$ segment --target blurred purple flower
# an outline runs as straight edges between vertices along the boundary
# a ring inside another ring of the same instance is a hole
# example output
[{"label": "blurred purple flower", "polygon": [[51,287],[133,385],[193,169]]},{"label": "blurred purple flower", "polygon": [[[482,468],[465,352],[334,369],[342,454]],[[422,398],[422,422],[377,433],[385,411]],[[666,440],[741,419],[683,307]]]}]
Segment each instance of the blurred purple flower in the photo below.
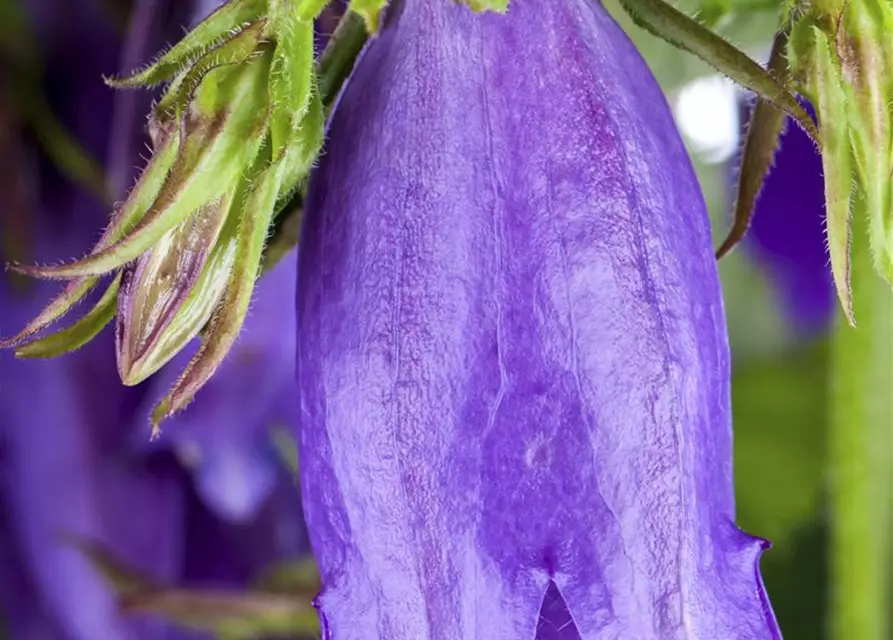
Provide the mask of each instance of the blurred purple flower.
[{"label": "blurred purple flower", "polygon": [[[126,433],[122,428],[138,401],[138,393],[120,388],[113,362],[101,357],[92,344],[58,362],[18,361],[7,350],[0,354],[0,423],[4,460],[0,487],[6,513],[4,538],[20,564],[20,572],[38,593],[34,598],[49,618],[46,622],[74,640],[129,638],[159,626],[121,619],[114,598],[87,559],[64,538],[71,534],[96,541],[135,567],[158,579],[170,579],[179,565],[181,505],[179,476],[170,474],[165,464],[134,460],[120,454]],[[47,96],[59,119],[94,153],[102,153],[111,106],[111,93],[102,83],[102,74],[115,72],[117,41],[91,2],[41,2],[27,4],[46,65]],[[45,160],[34,187],[29,251],[37,260],[49,260],[78,251],[105,219],[105,206],[67,183]],[[7,333],[45,303],[56,287],[53,283],[32,282],[23,293],[13,288],[5,276],[0,286],[1,332]],[[35,621],[14,615],[14,637],[26,640]]]},{"label": "blurred purple flower", "polygon": [[756,566],[765,544],[734,527],[729,390],[729,355],[719,286],[704,201],[663,95],[635,48],[601,5],[584,0],[513,1],[506,15],[474,14],[464,6],[439,0],[394,0],[380,36],[367,46],[336,108],[329,130],[329,146],[312,181],[302,238],[298,293],[298,366],[302,413],[299,453],[306,520],[324,585],[318,601],[325,639],[521,639],[698,637],[767,640],[780,636]]},{"label": "blurred purple flower", "polygon": [[[199,488],[219,481],[217,491],[203,491],[212,507],[220,494],[230,503],[213,511],[231,516],[246,500],[226,493],[237,481],[226,476],[240,456],[264,478],[264,505],[256,494],[238,514],[245,521],[250,511],[258,517],[235,527],[238,532],[224,548],[213,542],[234,527],[203,511],[189,485],[190,480],[169,454],[150,453],[132,444],[135,437],[147,439],[148,425],[142,408],[151,388],[124,388],[118,380],[109,331],[71,355],[48,361],[17,361],[9,351],[0,352],[0,607],[15,640],[122,640],[194,638],[161,620],[122,615],[109,587],[88,559],[65,539],[68,534],[99,544],[120,562],[161,583],[173,585],[202,581],[242,586],[268,563],[298,554],[306,545],[297,490],[270,447],[263,449],[258,425],[279,415],[287,421],[296,410],[279,388],[293,392],[294,310],[291,295],[278,296],[285,302],[275,307],[276,295],[259,296],[254,321],[257,331],[243,337],[241,357],[233,356],[232,374],[223,380],[217,397],[209,397],[184,416],[184,429],[214,440],[206,467],[197,477]],[[117,174],[113,181],[119,192],[132,178],[143,135],[142,126],[147,99],[135,93],[119,94],[113,116],[113,95],[101,79],[118,69],[119,43],[90,0],[45,0],[28,5],[45,61],[49,101],[62,122],[97,156],[106,148],[110,122],[120,136],[111,147]],[[15,138],[16,168],[24,173],[24,205],[30,205],[30,217],[0,217],[0,237],[6,238],[24,218],[29,228],[29,257],[46,262],[77,253],[92,242],[107,218],[108,207],[66,181],[48,161]],[[138,3],[124,64],[131,67],[180,31],[183,3],[148,0]],[[59,287],[55,282],[29,281],[25,289],[13,287],[7,274],[0,276],[0,334],[7,334],[40,308]],[[294,288],[294,260],[271,276],[269,287]],[[26,164],[33,157],[40,157],[40,167]]]},{"label": "blurred purple flower", "polygon": [[[795,329],[807,335],[823,331],[830,324],[835,304],[835,297],[826,244],[824,221],[824,187],[821,158],[812,142],[800,128],[789,124],[780,141],[773,168],[766,179],[756,205],[746,244],[766,270],[769,278],[778,291],[784,311]],[[742,105],[743,121],[748,121],[747,107]],[[804,103],[810,114],[814,114],[810,106]]]}]

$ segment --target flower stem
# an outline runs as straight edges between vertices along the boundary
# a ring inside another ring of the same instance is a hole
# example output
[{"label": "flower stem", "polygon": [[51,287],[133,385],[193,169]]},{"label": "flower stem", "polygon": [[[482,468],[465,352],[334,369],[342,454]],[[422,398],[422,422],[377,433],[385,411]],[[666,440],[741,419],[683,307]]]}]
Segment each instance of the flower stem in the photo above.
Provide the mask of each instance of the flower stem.
[{"label": "flower stem", "polygon": [[832,339],[830,459],[831,545],[831,639],[836,640],[888,640],[890,631],[890,589],[893,536],[891,527],[893,470],[893,292],[875,271],[869,245],[864,201],[857,199],[853,217],[851,284],[858,328],[851,328],[840,315]]}]

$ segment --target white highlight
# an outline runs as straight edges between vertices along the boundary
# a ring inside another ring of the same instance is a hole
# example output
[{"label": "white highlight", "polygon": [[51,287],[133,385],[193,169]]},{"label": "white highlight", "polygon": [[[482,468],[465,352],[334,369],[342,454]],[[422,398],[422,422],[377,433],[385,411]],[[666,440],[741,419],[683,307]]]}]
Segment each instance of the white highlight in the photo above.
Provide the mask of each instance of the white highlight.
[{"label": "white highlight", "polygon": [[733,156],[737,149],[740,137],[740,127],[738,105],[738,93],[733,83],[720,75],[712,75],[698,78],[683,86],[678,92],[674,106],[674,115],[679,128],[691,148],[705,162],[712,164],[724,162]]}]

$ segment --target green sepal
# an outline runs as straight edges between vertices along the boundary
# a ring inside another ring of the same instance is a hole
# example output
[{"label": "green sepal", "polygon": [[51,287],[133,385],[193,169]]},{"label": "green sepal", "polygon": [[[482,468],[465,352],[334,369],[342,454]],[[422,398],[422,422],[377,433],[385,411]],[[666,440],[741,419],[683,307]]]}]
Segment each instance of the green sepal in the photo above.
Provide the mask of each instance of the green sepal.
[{"label": "green sepal", "polygon": [[[94,248],[93,252],[99,251],[113,245],[142,218],[152,205],[165,182],[178,153],[178,139],[175,135],[162,141],[136,185],[114,215],[111,223]],[[68,313],[99,281],[99,277],[81,277],[70,281],[58,295],[21,331],[16,336],[0,341],[0,348],[10,348],[23,343],[32,336],[42,331]],[[13,264],[12,269],[20,271],[20,267]]]},{"label": "green sepal", "polygon": [[301,206],[289,208],[304,185],[323,145],[325,128],[325,109],[318,91],[314,92],[308,112],[299,131],[293,133],[289,149],[286,155],[282,181],[275,211],[285,216],[265,249],[262,262],[261,273],[265,274],[271,269],[298,244],[300,234]]},{"label": "green sepal", "polygon": [[231,277],[218,309],[206,331],[199,350],[173,387],[155,408],[152,415],[153,437],[158,435],[160,422],[186,407],[219,367],[235,342],[244,322],[258,275],[264,246],[270,225],[283,176],[285,163],[281,162],[269,166],[257,179],[248,195],[240,212],[240,226],[234,266]]},{"label": "green sepal", "polygon": [[[195,96],[197,90],[208,73],[223,66],[244,64],[254,54],[263,37],[265,25],[265,20],[260,20],[248,25],[234,36],[207,51],[191,66],[178,75],[165,92],[153,111],[157,117],[168,118],[180,121],[189,104]],[[211,117],[215,115],[212,110],[219,107],[219,100],[215,100],[212,95],[205,98],[207,104],[197,104],[198,110],[209,109],[204,115]]]},{"label": "green sepal", "polygon": [[809,115],[785,85],[741,51],[690,17],[661,0],[620,0],[620,4],[638,25],[676,47],[694,54],[737,83],[755,93],[761,98],[789,114],[814,141],[819,141],[818,130]]},{"label": "green sepal", "polygon": [[[318,157],[323,145],[325,130],[325,110],[318,92],[314,89],[305,115],[298,128],[292,132],[282,159],[283,165],[283,176],[278,201],[284,205],[285,201],[291,198],[301,182],[307,178]],[[277,211],[283,207],[279,206]]]},{"label": "green sepal", "polygon": [[24,359],[39,358],[50,358],[66,354],[77,350],[98,335],[102,330],[115,317],[115,305],[120,285],[121,279],[120,273],[114,279],[104,294],[92,309],[80,319],[69,327],[56,332],[39,339],[26,343],[16,349],[15,356]]},{"label": "green sepal", "polygon": [[853,167],[847,104],[848,98],[840,68],[836,62],[828,39],[821,29],[812,26],[814,41],[814,63],[816,106],[820,123],[833,123],[824,128],[821,144],[821,153],[825,180],[826,226],[832,273],[838,295],[846,318],[851,325],[855,325],[850,282],[850,221],[853,193]]},{"label": "green sepal", "polygon": [[837,29],[834,39],[836,56],[839,61],[842,76],[847,82],[845,87],[854,164],[857,181],[864,195],[868,211],[870,247],[876,270],[888,284],[893,285],[893,139],[893,125],[890,102],[893,97],[893,42],[890,35],[893,30],[893,6],[888,2],[868,2],[864,0],[854,0],[846,4],[841,28]]},{"label": "green sepal", "polygon": [[219,117],[212,119],[187,116],[187,131],[177,159],[164,186],[149,211],[131,231],[112,246],[95,252],[83,259],[67,265],[52,267],[18,267],[23,273],[44,278],[70,278],[88,275],[99,275],[121,267],[140,256],[172,229],[205,204],[216,199],[237,182],[259,152],[267,125],[268,111],[264,100],[258,105],[259,97],[265,96],[269,57],[265,56],[247,65],[221,67],[210,72],[198,90],[195,101],[202,101],[201,94],[206,85],[215,85],[209,92],[219,100]]},{"label": "green sepal", "polygon": [[[348,11],[355,13],[362,18],[366,26],[367,32],[371,34],[377,34],[380,28],[380,21],[381,13],[388,4],[388,0],[350,0],[348,7]],[[507,5],[507,0],[485,0],[481,2],[477,0],[467,0],[468,5],[495,4]],[[480,7],[475,10],[481,10]]]},{"label": "green sepal", "polygon": [[270,20],[272,33],[277,41],[270,76],[271,134],[272,156],[274,162],[281,158],[294,132],[300,130],[314,90],[314,34],[312,21],[301,19],[288,2],[277,0],[272,6]]},{"label": "green sepal", "polygon": [[232,223],[231,209],[235,193],[229,192],[213,203],[204,207],[168,233],[133,265],[127,267],[129,278],[119,304],[116,349],[119,376],[124,384],[130,386],[140,383],[174,358],[201,330],[209,320],[223,292],[232,266],[237,224]]},{"label": "green sepal", "polygon": [[506,13],[509,4],[509,0],[459,0],[475,11],[480,12],[489,11],[499,13]]},{"label": "green sepal", "polygon": [[[786,115],[763,100],[759,100],[752,111],[743,149],[739,172],[734,210],[734,224],[727,236],[716,252],[716,258],[720,259],[735,247],[745,235],[753,213],[756,202],[766,177],[770,171],[779,141],[785,125]],[[779,79],[785,79],[787,75],[787,63],[785,56],[787,45],[787,32],[781,32],[775,37],[767,69]]]},{"label": "green sepal", "polygon": [[222,40],[231,38],[234,31],[240,30],[245,24],[262,18],[266,10],[266,0],[230,0],[215,11],[191,31],[165,54],[145,69],[125,77],[105,79],[108,85],[118,88],[151,87],[170,80],[179,72],[192,64],[209,49],[218,46]]}]

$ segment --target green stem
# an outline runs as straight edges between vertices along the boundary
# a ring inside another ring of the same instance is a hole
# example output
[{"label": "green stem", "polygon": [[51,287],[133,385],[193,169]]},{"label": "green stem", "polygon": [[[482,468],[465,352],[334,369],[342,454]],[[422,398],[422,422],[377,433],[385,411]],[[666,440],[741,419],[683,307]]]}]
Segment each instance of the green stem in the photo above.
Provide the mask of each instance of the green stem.
[{"label": "green stem", "polygon": [[864,202],[857,202],[853,217],[851,281],[857,328],[852,328],[840,316],[833,335],[831,379],[831,427],[829,444],[831,521],[831,639],[836,640],[888,640],[890,631],[890,589],[893,531],[891,527],[893,469],[893,293],[875,270],[869,246]]}]

